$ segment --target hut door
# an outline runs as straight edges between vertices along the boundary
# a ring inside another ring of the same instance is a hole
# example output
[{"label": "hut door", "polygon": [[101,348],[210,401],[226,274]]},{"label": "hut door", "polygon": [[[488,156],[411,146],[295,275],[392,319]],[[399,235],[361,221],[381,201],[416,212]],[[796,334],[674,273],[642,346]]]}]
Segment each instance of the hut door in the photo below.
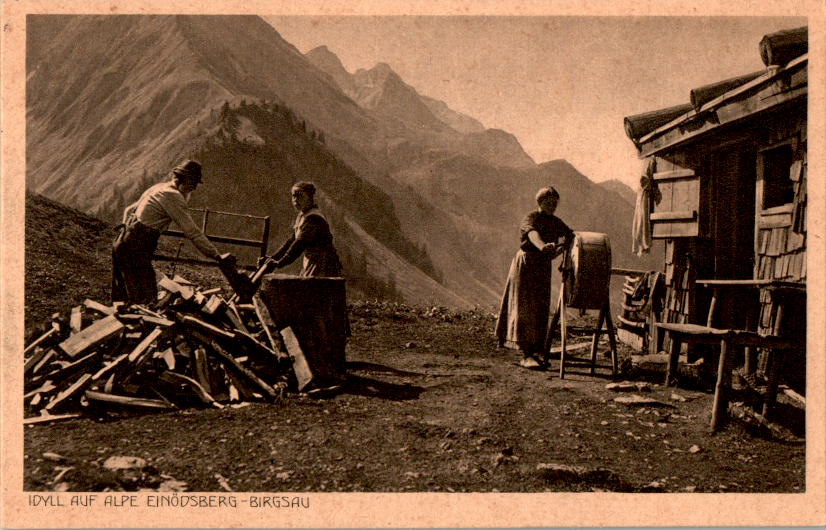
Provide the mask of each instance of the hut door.
[{"label": "hut door", "polygon": [[753,274],[754,256],[754,225],[755,207],[756,153],[740,148],[734,148],[717,151],[712,155],[708,174],[712,190],[712,199],[710,220],[710,233],[712,240],[714,264],[714,277],[725,279],[751,279]]}]

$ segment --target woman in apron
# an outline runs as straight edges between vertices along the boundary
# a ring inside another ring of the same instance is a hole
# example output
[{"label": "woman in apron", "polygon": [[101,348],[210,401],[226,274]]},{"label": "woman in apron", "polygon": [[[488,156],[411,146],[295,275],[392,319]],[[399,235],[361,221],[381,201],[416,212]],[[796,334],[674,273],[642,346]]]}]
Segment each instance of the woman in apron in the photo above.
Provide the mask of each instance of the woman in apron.
[{"label": "woman in apron", "polygon": [[554,215],[559,201],[559,193],[552,187],[539,189],[536,198],[538,209],[528,214],[520,224],[520,247],[511,264],[496,326],[496,333],[500,346],[519,350],[523,356],[519,365],[531,369],[542,368],[539,359],[543,358],[550,308],[552,265],[553,259],[564,251],[573,239],[573,232],[564,222]]}]

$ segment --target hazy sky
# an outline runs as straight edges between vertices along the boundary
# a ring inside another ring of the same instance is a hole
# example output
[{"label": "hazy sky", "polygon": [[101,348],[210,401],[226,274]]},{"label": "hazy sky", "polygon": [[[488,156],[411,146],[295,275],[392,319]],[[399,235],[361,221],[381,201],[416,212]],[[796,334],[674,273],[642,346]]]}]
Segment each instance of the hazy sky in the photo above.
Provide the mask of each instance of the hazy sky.
[{"label": "hazy sky", "polygon": [[420,93],[445,101],[450,107],[480,120],[486,127],[503,129],[515,135],[537,163],[563,157],[594,181],[617,178],[635,188],[640,166],[634,146],[624,133],[623,117],[688,102],[690,89],[765,68],[759,56],[759,41],[767,33],[806,25],[806,18],[726,17],[545,17],[349,16],[276,16],[268,18],[282,36],[304,53],[322,44],[335,53],[350,72],[385,61]]}]

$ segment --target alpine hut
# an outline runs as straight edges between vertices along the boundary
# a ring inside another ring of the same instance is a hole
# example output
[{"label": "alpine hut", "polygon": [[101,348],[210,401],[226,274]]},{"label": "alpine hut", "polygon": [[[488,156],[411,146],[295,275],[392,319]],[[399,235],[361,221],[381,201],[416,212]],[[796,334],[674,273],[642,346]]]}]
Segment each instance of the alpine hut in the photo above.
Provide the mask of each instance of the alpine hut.
[{"label": "alpine hut", "polygon": [[721,351],[720,338],[730,338],[733,354],[725,355],[726,364],[719,362],[718,376],[731,368],[740,369],[745,377],[767,382],[769,395],[776,387],[778,374],[801,392],[805,382],[807,142],[808,31],[806,27],[766,35],[758,46],[766,69],[691,90],[688,103],[625,118],[625,129],[644,163],[635,222],[635,236],[665,240],[664,290],[659,311],[649,329],[651,351],[670,351],[669,375],[674,378],[681,349],[691,357],[695,350]]}]

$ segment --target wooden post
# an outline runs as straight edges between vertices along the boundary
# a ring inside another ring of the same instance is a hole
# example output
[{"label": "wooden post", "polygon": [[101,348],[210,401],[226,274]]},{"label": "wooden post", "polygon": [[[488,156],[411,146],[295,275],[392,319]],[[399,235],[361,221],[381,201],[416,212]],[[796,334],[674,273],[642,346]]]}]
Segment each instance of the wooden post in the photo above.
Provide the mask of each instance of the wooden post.
[{"label": "wooden post", "polygon": [[[765,399],[763,405],[762,415],[769,421],[772,414],[773,406],[776,400],[779,378],[781,357],[780,352],[773,349],[767,350],[767,386]],[[780,336],[783,316],[783,301],[779,295],[781,293],[774,292],[773,302],[777,307],[774,324],[772,330],[772,334],[776,337]]]},{"label": "wooden post", "polygon": [[560,367],[559,371],[560,375],[560,379],[564,379],[565,371],[566,346],[567,334],[565,308],[565,275],[563,272],[560,289],[559,306],[559,316],[561,340]]},{"label": "wooden post", "polygon": [[606,322],[611,354],[612,370],[612,376],[616,376],[618,371],[618,360],[617,351],[616,334],[612,319],[610,312],[610,302],[608,298],[606,298],[605,307]]},{"label": "wooden post", "polygon": [[590,374],[594,374],[595,372],[598,344],[603,324],[606,318],[606,306],[604,306],[599,310],[598,322],[593,335],[591,350],[591,361]]},{"label": "wooden post", "polygon": [[728,397],[729,376],[728,365],[729,348],[728,339],[724,338],[720,344],[720,356],[718,366],[717,380],[713,402],[712,415],[710,424],[712,432],[718,430],[723,416],[726,412]]},{"label": "wooden post", "polygon": [[665,386],[672,386],[672,382],[677,378],[680,352],[681,346],[681,342],[679,334],[668,331],[666,335],[670,339],[669,354],[665,382]]}]

